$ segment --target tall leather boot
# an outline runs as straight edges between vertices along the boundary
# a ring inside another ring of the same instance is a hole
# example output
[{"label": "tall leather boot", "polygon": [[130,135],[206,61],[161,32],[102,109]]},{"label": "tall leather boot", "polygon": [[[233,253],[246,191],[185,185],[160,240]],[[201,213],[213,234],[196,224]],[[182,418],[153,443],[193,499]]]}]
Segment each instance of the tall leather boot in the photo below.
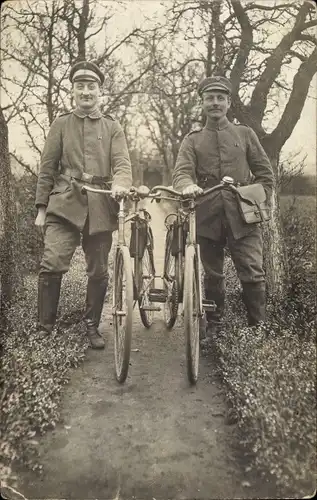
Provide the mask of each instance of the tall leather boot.
[{"label": "tall leather boot", "polygon": [[221,327],[221,323],[224,311],[225,299],[225,292],[224,285],[222,282],[216,285],[212,286],[207,282],[205,288],[205,295],[207,300],[213,300],[216,305],[216,311],[206,311],[206,319],[207,323],[206,328],[206,338],[201,340],[201,345],[203,346],[209,344],[212,337],[216,335],[219,331]]},{"label": "tall leather boot", "polygon": [[243,291],[243,298],[247,311],[248,326],[256,326],[260,322],[264,322],[266,318],[266,286],[265,282],[256,282],[254,283],[242,283]]},{"label": "tall leather boot", "polygon": [[86,299],[86,309],[84,317],[87,329],[87,334],[91,347],[95,349],[102,349],[105,347],[105,343],[98,329],[108,285],[108,277],[104,277],[100,279],[92,278],[88,279]]},{"label": "tall leather boot", "polygon": [[62,273],[40,273],[38,280],[38,326],[41,337],[51,333],[55,324],[56,320],[58,306],[60,295],[62,277]]}]

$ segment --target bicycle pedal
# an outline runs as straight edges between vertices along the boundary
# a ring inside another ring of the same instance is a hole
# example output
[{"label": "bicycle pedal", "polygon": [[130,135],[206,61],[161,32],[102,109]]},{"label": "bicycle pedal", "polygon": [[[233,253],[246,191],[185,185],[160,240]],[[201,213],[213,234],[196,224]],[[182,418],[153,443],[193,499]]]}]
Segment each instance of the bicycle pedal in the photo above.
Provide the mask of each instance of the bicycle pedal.
[{"label": "bicycle pedal", "polygon": [[153,305],[148,305],[146,306],[142,306],[141,309],[145,311],[161,311],[161,308]]},{"label": "bicycle pedal", "polygon": [[205,311],[209,311],[212,312],[216,311],[217,307],[214,301],[212,300],[210,300],[204,299],[202,303],[203,308]]},{"label": "bicycle pedal", "polygon": [[163,289],[153,289],[155,288],[149,290],[149,292],[148,297],[150,302],[154,302],[165,303],[167,298],[167,291]]}]

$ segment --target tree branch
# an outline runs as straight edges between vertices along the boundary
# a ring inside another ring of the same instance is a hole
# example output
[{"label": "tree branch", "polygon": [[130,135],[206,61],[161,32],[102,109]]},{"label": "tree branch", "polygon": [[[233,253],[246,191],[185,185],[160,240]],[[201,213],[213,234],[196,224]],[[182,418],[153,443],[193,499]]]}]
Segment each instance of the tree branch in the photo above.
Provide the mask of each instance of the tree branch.
[{"label": "tree branch", "polygon": [[231,73],[231,78],[233,89],[233,93],[236,97],[238,95],[239,85],[240,80],[246,65],[247,60],[249,55],[252,48],[253,38],[253,31],[248,17],[246,13],[241,4],[240,0],[231,0],[232,7],[241,27],[241,38],[238,53],[234,64]]},{"label": "tree branch", "polygon": [[255,87],[251,97],[250,106],[258,121],[262,122],[267,103],[268,95],[271,87],[280,72],[283,62],[285,56],[292,46],[297,37],[303,29],[305,19],[312,6],[304,2],[298,11],[292,30],[285,35],[269,57],[268,56],[266,67],[259,79]]},{"label": "tree branch", "polygon": [[288,53],[289,54],[293,57],[297,58],[301,61],[303,62],[307,61],[308,58],[299,53],[294,50],[289,50]]},{"label": "tree branch", "polygon": [[293,80],[293,87],[287,104],[280,120],[274,131],[265,138],[271,149],[273,148],[277,151],[280,151],[282,147],[290,136],[294,128],[300,117],[302,109],[303,109],[312,79],[317,70],[317,49],[316,47],[307,60],[301,64]]},{"label": "tree branch", "polygon": [[10,152],[10,156],[12,156],[16,161],[18,163],[29,173],[33,176],[37,178],[38,176],[34,171],[31,166],[22,159],[22,157],[17,155],[15,151],[14,152]]}]

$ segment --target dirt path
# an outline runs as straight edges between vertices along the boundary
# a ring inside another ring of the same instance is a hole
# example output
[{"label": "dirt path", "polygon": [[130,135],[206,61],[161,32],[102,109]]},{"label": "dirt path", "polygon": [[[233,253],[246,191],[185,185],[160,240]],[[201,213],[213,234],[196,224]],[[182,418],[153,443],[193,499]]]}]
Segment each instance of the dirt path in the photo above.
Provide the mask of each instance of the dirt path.
[{"label": "dirt path", "polygon": [[[226,407],[222,388],[216,377],[212,362],[207,358],[201,359],[199,384],[192,389],[187,382],[181,319],[171,334],[165,330],[162,319],[158,318],[150,331],[143,328],[135,311],[133,347],[140,352],[132,352],[131,366],[126,384],[121,387],[115,380],[113,370],[113,343],[109,324],[110,314],[106,309],[103,326],[106,333],[107,343],[105,352],[89,351],[85,363],[73,373],[72,380],[65,392],[62,410],[62,420],[55,430],[42,438],[40,445],[40,460],[44,467],[44,473],[41,477],[27,472],[20,475],[19,489],[27,498],[100,499],[181,499],[260,498],[259,485],[242,486],[246,479],[235,458],[231,445],[234,440],[235,428],[225,424]],[[159,268],[162,264],[163,225],[160,207],[154,204],[149,206],[152,213],[156,245],[156,261]]]}]

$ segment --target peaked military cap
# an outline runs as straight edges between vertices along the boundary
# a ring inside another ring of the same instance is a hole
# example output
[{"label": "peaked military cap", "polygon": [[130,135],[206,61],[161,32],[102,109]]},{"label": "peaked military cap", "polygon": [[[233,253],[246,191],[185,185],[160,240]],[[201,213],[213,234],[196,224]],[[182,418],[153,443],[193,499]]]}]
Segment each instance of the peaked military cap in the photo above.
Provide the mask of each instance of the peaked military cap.
[{"label": "peaked military cap", "polygon": [[72,66],[69,77],[71,82],[82,81],[96,81],[102,85],[105,78],[103,73],[95,63],[87,61],[79,61]]},{"label": "peaked military cap", "polygon": [[211,76],[213,77],[208,77],[204,79],[199,83],[198,88],[198,93],[201,97],[205,91],[218,90],[231,94],[232,90],[232,86],[230,81],[226,78],[222,76]]}]

